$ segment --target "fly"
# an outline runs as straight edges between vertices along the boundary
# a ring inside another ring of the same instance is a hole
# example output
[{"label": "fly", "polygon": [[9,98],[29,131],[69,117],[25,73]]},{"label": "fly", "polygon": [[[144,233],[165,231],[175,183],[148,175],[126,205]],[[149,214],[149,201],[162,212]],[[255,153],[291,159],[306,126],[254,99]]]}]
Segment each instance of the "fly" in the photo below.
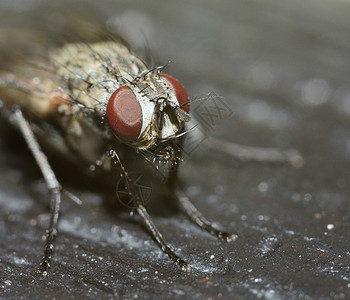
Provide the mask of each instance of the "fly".
[{"label": "fly", "polygon": [[[13,66],[13,72],[0,72],[0,96],[5,105],[2,109],[3,113],[8,113],[12,121],[21,131],[44,176],[50,195],[50,223],[47,232],[43,258],[39,268],[40,273],[46,275],[51,264],[54,240],[56,236],[60,209],[62,188],[38,142],[48,145],[64,157],[88,169],[94,166],[106,173],[116,170],[122,179],[116,185],[122,184],[129,206],[137,213],[163,252],[175,263],[183,269],[187,269],[191,266],[170,248],[153,222],[144,205],[144,196],[135,186],[134,168],[130,172],[128,162],[137,162],[144,175],[150,170],[141,166],[144,162],[162,175],[162,183],[166,184],[185,213],[202,229],[224,241],[233,241],[238,237],[233,233],[217,230],[197,209],[187,196],[177,175],[178,167],[181,161],[183,143],[190,129],[188,125],[190,120],[189,110],[190,104],[186,91],[180,82],[170,75],[163,73],[163,67],[149,69],[142,59],[136,55],[123,44],[116,41],[94,43],[72,43],[50,52],[27,65]],[[277,161],[288,162],[296,166],[302,162],[301,157],[297,152],[246,147],[209,138],[208,145],[212,148],[243,160]]]}]

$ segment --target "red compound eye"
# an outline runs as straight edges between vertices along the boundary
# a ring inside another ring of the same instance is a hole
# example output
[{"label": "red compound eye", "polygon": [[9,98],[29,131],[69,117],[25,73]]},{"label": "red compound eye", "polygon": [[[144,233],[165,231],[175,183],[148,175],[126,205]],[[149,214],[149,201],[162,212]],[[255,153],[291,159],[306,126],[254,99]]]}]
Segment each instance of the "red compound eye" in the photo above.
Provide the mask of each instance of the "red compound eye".
[{"label": "red compound eye", "polygon": [[188,113],[189,111],[189,105],[185,103],[188,103],[188,98],[186,90],[184,88],[178,80],[173,77],[169,75],[165,74],[161,73],[163,74],[160,74],[160,77],[165,79],[173,89],[175,93],[175,95],[178,101],[180,106],[184,111]]},{"label": "red compound eye", "polygon": [[124,86],[117,89],[112,95],[109,100],[106,113],[109,124],[117,136],[125,140],[132,141],[136,140],[140,133],[142,127],[143,119],[141,106],[135,95],[129,87]]}]

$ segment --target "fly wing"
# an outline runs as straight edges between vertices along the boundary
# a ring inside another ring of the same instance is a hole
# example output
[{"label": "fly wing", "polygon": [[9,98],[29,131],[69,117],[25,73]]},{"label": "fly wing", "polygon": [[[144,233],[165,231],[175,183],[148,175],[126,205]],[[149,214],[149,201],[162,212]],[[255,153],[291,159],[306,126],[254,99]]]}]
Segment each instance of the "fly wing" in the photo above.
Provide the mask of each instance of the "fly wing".
[{"label": "fly wing", "polygon": [[73,3],[68,6],[42,2],[36,8],[26,13],[19,9],[17,13],[15,10],[10,14],[0,10],[0,99],[8,105],[19,104],[27,113],[36,115],[43,118],[50,114],[50,109],[54,108],[62,99],[67,97],[57,90],[58,83],[56,77],[57,67],[52,64],[49,57],[53,50],[59,48],[65,44],[78,42],[87,43],[113,39],[123,44],[127,43],[120,37],[109,33],[104,25],[103,16],[94,11],[81,9]]}]

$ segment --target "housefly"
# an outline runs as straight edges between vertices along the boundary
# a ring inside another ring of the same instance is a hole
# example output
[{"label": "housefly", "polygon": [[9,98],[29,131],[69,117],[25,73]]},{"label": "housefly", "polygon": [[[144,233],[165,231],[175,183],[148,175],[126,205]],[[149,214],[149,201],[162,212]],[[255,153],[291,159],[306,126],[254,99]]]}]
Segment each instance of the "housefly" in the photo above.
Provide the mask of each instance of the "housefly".
[{"label": "housefly", "polygon": [[[97,169],[107,174],[114,170],[120,175],[116,186],[123,186],[123,197],[127,199],[128,206],[139,215],[155,241],[169,258],[183,269],[187,269],[190,265],[176,254],[167,244],[152,220],[145,207],[144,195],[135,186],[136,177],[132,175],[135,169],[127,167],[130,161],[137,164],[146,177],[161,173],[161,183],[166,185],[185,213],[199,226],[204,230],[224,241],[233,241],[237,238],[235,234],[218,230],[197,210],[185,193],[177,174],[179,164],[182,160],[183,143],[190,130],[190,101],[182,84],[172,76],[163,72],[163,67],[149,68],[143,60],[135,54],[123,43],[115,40],[92,43],[69,43],[55,49],[48,50],[47,54],[34,57],[26,64],[14,65],[10,71],[0,73],[0,97],[3,102],[2,111],[21,132],[41,170],[50,193],[50,223],[47,232],[43,258],[38,270],[46,276],[50,266],[60,209],[61,195],[64,190],[58,181],[40,145],[45,144],[68,159],[91,171]],[[250,159],[266,161],[286,161],[295,165],[301,162],[299,153],[269,149],[252,148],[208,138],[207,142],[210,147],[243,160]]]}]

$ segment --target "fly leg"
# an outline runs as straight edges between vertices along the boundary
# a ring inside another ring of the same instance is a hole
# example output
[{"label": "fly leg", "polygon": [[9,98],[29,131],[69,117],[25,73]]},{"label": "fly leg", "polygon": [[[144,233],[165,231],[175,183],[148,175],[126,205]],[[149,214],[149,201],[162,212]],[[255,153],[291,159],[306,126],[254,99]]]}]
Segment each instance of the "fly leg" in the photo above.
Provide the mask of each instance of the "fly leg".
[{"label": "fly leg", "polygon": [[176,254],[174,252],[167,244],[164,240],[162,235],[153,222],[145,207],[141,204],[139,204],[136,209],[138,213],[142,219],[145,226],[146,226],[154,240],[155,240],[160,247],[163,252],[176,264],[182,269],[187,271],[190,267],[190,265]]},{"label": "fly leg", "polygon": [[195,222],[198,226],[212,235],[217,237],[219,239],[228,242],[235,241],[239,237],[235,234],[229,232],[221,231],[213,227],[210,221],[205,218],[198,210],[190,200],[183,190],[179,185],[175,185],[174,190],[176,198],[184,212],[188,215],[191,220]]},{"label": "fly leg", "polygon": [[47,231],[46,242],[44,250],[44,255],[38,271],[43,275],[46,276],[51,264],[51,258],[53,250],[53,242],[57,233],[57,225],[61,201],[61,187],[45,155],[41,149],[28,122],[24,117],[20,108],[16,106],[14,116],[17,124],[28,145],[28,146],[41,170],[50,193],[50,223]]},{"label": "fly leg", "polygon": [[178,265],[181,269],[186,270],[190,268],[190,265],[180,257],[168,246],[163,237],[161,233],[156,226],[152,220],[143,203],[142,191],[140,191],[136,184],[132,180],[129,176],[126,170],[120,160],[119,156],[115,150],[110,150],[109,154],[115,165],[119,165],[121,173],[125,180],[125,186],[127,191],[127,195],[130,199],[130,203],[134,203],[134,208],[142,219],[143,223],[153,238],[157,243],[161,249],[174,263]]},{"label": "fly leg", "polygon": [[288,163],[297,168],[302,167],[304,163],[303,157],[297,150],[293,149],[289,149],[283,150],[275,148],[268,148],[254,147],[246,146],[230,142],[224,141],[208,136],[206,140],[206,145],[211,149],[231,156],[243,161],[271,162],[274,163]]}]

